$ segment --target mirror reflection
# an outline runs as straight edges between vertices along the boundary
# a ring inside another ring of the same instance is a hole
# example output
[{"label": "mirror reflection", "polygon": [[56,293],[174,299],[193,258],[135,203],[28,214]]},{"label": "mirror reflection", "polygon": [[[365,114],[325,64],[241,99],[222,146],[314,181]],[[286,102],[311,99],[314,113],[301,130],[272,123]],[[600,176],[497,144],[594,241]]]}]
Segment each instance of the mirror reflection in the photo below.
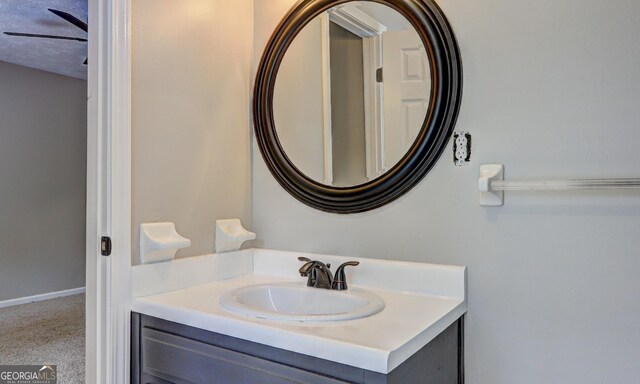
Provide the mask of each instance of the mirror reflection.
[{"label": "mirror reflection", "polygon": [[426,51],[418,35],[411,25],[400,13],[385,5],[367,1],[354,1],[331,8],[307,24],[287,50],[277,74],[274,90],[273,113],[278,138],[287,156],[299,170],[317,182],[338,187],[355,186],[377,178],[395,165],[412,145],[424,122],[428,107],[431,89],[431,75]]}]

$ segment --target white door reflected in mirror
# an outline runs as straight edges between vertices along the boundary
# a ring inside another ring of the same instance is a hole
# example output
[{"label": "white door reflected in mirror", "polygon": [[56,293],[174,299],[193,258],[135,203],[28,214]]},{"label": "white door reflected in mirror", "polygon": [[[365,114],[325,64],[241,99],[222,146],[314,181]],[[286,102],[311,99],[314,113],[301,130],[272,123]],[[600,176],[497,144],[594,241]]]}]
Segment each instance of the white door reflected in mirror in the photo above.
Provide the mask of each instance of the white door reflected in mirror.
[{"label": "white door reflected in mirror", "polygon": [[278,138],[290,161],[303,173],[317,182],[337,187],[356,186],[377,178],[397,164],[414,142],[424,122],[428,109],[431,91],[431,73],[426,51],[419,36],[409,22],[400,13],[385,5],[367,1],[354,1],[331,8],[306,25],[288,48],[277,74],[274,90],[274,120]]}]

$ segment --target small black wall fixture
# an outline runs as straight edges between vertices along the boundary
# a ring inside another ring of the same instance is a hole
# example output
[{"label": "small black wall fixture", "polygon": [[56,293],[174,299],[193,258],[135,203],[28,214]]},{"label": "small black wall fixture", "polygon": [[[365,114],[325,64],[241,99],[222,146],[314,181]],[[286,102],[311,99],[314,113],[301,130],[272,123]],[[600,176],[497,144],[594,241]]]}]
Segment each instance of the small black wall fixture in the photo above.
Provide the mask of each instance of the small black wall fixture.
[{"label": "small black wall fixture", "polygon": [[315,17],[334,6],[349,2],[349,0],[301,0],[293,7],[276,28],[265,49],[258,69],[254,92],[253,110],[256,138],[264,160],[271,173],[283,188],[302,203],[323,211],[344,214],[362,212],[378,208],[398,198],[415,186],[433,167],[445,149],[452,134],[458,114],[462,93],[462,66],[459,49],[453,32],[443,12],[433,0],[373,0],[399,12],[412,24],[425,46],[431,69],[432,88],[429,108],[422,127],[414,143],[402,159],[391,169],[381,176],[364,184],[351,187],[333,187],[319,183],[303,173],[291,162],[279,142],[274,121],[273,98],[276,76],[286,51],[300,31]]}]

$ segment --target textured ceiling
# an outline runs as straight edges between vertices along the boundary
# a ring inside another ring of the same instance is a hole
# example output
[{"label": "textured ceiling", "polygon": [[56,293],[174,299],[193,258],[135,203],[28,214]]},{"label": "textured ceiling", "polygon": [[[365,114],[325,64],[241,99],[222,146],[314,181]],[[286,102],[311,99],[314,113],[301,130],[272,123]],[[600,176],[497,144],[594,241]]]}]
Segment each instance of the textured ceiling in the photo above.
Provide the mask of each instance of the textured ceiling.
[{"label": "textured ceiling", "polygon": [[48,7],[69,13],[86,22],[88,18],[88,11],[87,0],[0,0],[0,61],[12,63],[77,78],[86,79],[87,75],[87,66],[82,64],[87,56],[87,43],[83,42],[24,37],[8,36],[2,32],[15,32],[56,35],[83,38],[87,39],[87,34],[80,29],[48,11]]}]

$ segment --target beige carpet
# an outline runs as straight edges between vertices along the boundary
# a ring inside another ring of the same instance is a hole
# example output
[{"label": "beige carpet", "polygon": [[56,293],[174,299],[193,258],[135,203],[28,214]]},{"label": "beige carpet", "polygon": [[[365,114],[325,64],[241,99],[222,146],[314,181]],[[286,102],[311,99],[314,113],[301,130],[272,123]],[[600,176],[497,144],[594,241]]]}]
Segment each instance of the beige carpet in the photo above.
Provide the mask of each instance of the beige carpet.
[{"label": "beige carpet", "polygon": [[85,355],[85,295],[76,295],[67,297],[0,309],[0,365],[28,364],[41,365],[48,364],[57,366],[59,384],[79,384],[84,383]]}]

